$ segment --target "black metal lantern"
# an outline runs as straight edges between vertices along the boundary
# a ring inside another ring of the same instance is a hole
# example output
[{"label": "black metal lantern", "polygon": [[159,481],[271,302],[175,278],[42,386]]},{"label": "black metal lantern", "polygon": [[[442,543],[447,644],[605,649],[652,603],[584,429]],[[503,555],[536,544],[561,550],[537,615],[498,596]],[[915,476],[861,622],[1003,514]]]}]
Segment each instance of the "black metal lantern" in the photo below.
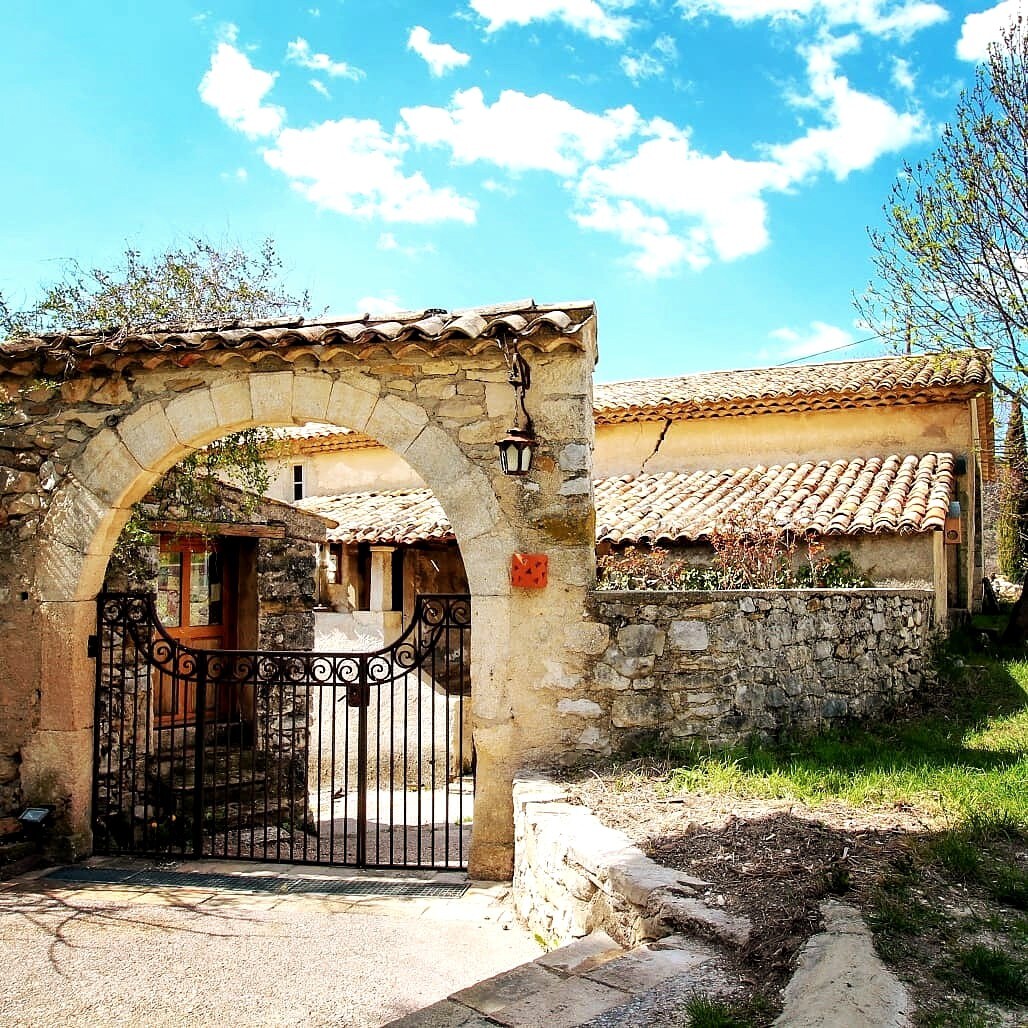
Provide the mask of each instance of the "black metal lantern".
[{"label": "black metal lantern", "polygon": [[509,369],[508,379],[515,392],[514,423],[505,436],[496,443],[498,449],[501,468],[504,474],[512,476],[524,476],[531,468],[534,449],[538,444],[530,417],[525,406],[525,396],[530,384],[530,369],[527,363],[505,334],[501,335],[497,341]]},{"label": "black metal lantern", "polygon": [[496,443],[498,449],[501,468],[504,474],[515,476],[524,475],[530,470],[534,448],[538,445],[538,441],[530,430],[526,431],[513,426],[504,437]]}]

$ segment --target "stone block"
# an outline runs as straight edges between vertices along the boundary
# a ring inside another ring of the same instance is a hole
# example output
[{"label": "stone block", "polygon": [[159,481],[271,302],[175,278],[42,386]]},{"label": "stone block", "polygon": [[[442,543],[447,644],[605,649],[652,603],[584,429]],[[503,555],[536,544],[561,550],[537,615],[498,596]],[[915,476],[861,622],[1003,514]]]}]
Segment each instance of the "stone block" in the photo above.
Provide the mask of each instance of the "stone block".
[{"label": "stone block", "polygon": [[590,718],[597,717],[603,715],[603,709],[596,703],[587,699],[560,699],[557,705],[558,714]]},{"label": "stone block", "polygon": [[254,421],[259,425],[280,425],[293,423],[292,401],[293,397],[294,371],[284,371],[262,372],[254,370],[249,375],[249,382]]},{"label": "stone block", "polygon": [[377,381],[360,379],[357,383],[341,379],[334,383],[326,410],[325,420],[334,425],[358,431],[366,431],[368,421],[378,401],[379,387]]},{"label": "stone block", "polygon": [[618,631],[616,637],[618,649],[624,657],[633,658],[661,655],[664,649],[665,635],[651,624],[631,624],[623,627]]},{"label": "stone block", "polygon": [[364,431],[402,456],[428,423],[428,415],[423,408],[405,400],[386,395],[379,398],[368,419]]},{"label": "stone block", "polygon": [[628,1002],[631,997],[618,990],[584,978],[571,978],[556,981],[547,988],[531,993],[490,1015],[502,1025],[523,1028],[570,1028],[587,1023],[605,1012]]},{"label": "stone block", "polygon": [[571,651],[591,655],[598,655],[604,652],[609,644],[610,634],[609,626],[599,622],[577,622],[566,627],[564,631],[565,646]]},{"label": "stone block", "polygon": [[135,459],[131,452],[114,430],[104,429],[88,443],[81,454],[71,465],[71,473],[103,502],[111,506],[126,507],[142,498],[153,482],[155,476],[147,473]]},{"label": "stone block", "polygon": [[151,402],[129,415],[118,424],[117,431],[137,462],[145,469],[162,473],[188,452],[186,447],[180,442],[160,402]]},{"label": "stone block", "polygon": [[526,994],[535,993],[563,981],[556,973],[534,963],[528,963],[486,980],[454,994],[451,999],[483,1014],[493,1016],[523,998]]},{"label": "stone block", "polygon": [[229,432],[249,426],[252,422],[253,414],[249,384],[243,377],[219,382],[210,386],[211,401],[220,424]]},{"label": "stone block", "polygon": [[203,446],[227,433],[214,408],[209,389],[204,387],[194,389],[178,396],[168,402],[165,407],[166,416],[176,436],[183,445],[196,447]]},{"label": "stone block", "polygon": [[710,641],[707,625],[704,621],[694,620],[675,620],[671,622],[668,637],[673,650],[691,652],[707,650]]},{"label": "stone block", "polygon": [[656,727],[661,721],[663,702],[659,694],[655,693],[641,694],[634,691],[617,695],[613,702],[611,718],[615,727],[624,728],[645,728]]},{"label": "stone block", "polygon": [[324,373],[298,370],[294,375],[292,401],[291,405],[293,421],[298,425],[309,421],[326,422],[329,401],[334,383],[333,379]]},{"label": "stone block", "polygon": [[672,949],[654,949],[642,947],[606,963],[601,967],[585,972],[587,978],[632,994],[637,994],[649,990],[674,977],[689,974],[715,959],[716,954],[712,949],[693,940],[688,946]]}]

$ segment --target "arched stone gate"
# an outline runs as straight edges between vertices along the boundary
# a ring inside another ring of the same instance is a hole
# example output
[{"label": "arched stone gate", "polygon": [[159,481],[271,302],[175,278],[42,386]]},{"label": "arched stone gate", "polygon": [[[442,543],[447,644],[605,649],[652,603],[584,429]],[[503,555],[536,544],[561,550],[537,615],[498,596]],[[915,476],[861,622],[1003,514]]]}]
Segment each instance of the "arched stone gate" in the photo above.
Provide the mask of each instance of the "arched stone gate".
[{"label": "arched stone gate", "polygon": [[[90,334],[12,341],[0,345],[0,382],[13,402],[0,442],[0,555],[0,755],[9,765],[6,785],[0,778],[0,808],[20,803],[56,802],[62,828],[78,853],[89,851],[94,670],[86,648],[95,626],[95,597],[130,508],[166,470],[192,450],[245,426],[327,422],[366,432],[404,457],[431,487],[449,517],[466,564],[473,607],[473,730],[478,762],[478,789],[470,865],[472,875],[502,878],[510,873],[513,835],[510,780],[516,768],[558,759],[565,743],[556,714],[558,697],[573,679],[565,665],[564,626],[581,621],[586,592],[594,582],[594,517],[591,488],[592,371],[596,358],[595,311],[590,303],[556,308],[521,304],[466,312],[312,323],[269,323],[123,337]],[[532,367],[528,404],[540,443],[532,473],[522,480],[501,474],[494,443],[509,428],[513,397],[497,336],[515,343]],[[544,589],[511,588],[510,559],[517,552],[547,553],[550,580]]]}]

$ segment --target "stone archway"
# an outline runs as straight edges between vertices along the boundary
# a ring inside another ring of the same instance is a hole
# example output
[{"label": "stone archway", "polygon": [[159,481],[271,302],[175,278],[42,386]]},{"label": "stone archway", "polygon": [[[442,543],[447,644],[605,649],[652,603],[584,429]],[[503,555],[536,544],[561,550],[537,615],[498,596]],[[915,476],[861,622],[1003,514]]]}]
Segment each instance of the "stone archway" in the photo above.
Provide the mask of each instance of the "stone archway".
[{"label": "stone archway", "polygon": [[[596,356],[592,305],[563,310],[493,311],[399,322],[239,328],[115,341],[92,340],[87,360],[76,338],[7,344],[2,365],[9,390],[29,358],[35,368],[76,355],[61,384],[20,392],[32,405],[31,420],[6,432],[4,442],[30,454],[37,488],[16,494],[21,506],[7,501],[2,546],[18,562],[16,574],[7,576],[0,663],[11,697],[0,710],[0,742],[17,756],[21,799],[60,803],[69,837],[80,850],[89,846],[94,667],[86,652],[107,560],[133,503],[181,456],[225,434],[248,426],[330,422],[367,432],[402,456],[430,485],[452,523],[467,567],[477,642],[472,655],[474,737],[479,758],[479,793],[471,856],[471,874],[500,877],[509,873],[512,842],[510,777],[522,764],[555,759],[563,743],[547,694],[568,686],[561,626],[581,619],[585,591],[592,585],[593,543],[591,488],[591,372]],[[519,339],[533,366],[534,388],[528,399],[542,443],[535,472],[526,480],[504,478],[496,464],[493,443],[508,426],[511,394],[494,333],[503,331]],[[544,590],[511,590],[510,555],[520,551],[548,553],[551,584]]]}]

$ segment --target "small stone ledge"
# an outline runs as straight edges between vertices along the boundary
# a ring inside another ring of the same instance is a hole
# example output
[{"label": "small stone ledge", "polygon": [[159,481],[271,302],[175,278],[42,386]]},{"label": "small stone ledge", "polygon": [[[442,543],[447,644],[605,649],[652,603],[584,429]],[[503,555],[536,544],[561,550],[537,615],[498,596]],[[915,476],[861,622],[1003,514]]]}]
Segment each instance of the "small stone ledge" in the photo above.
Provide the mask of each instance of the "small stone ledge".
[{"label": "small stone ledge", "polygon": [[513,894],[515,913],[529,928],[551,944],[562,945],[600,928],[628,947],[686,930],[733,946],[742,946],[750,939],[750,921],[705,904],[700,894],[709,884],[659,865],[649,858],[622,833],[603,825],[587,808],[569,803],[567,794],[551,780],[536,774],[523,774],[514,780],[515,859]]},{"label": "small stone ledge", "polygon": [[829,1028],[836,1025],[861,1026],[865,1028],[909,1028],[913,1008],[907,989],[892,972],[887,969],[875,951],[870,932],[856,908],[833,901],[828,901],[820,907],[825,926],[822,932],[810,938],[800,952],[796,972],[783,993],[783,1013],[774,1023],[781,1028]]}]

